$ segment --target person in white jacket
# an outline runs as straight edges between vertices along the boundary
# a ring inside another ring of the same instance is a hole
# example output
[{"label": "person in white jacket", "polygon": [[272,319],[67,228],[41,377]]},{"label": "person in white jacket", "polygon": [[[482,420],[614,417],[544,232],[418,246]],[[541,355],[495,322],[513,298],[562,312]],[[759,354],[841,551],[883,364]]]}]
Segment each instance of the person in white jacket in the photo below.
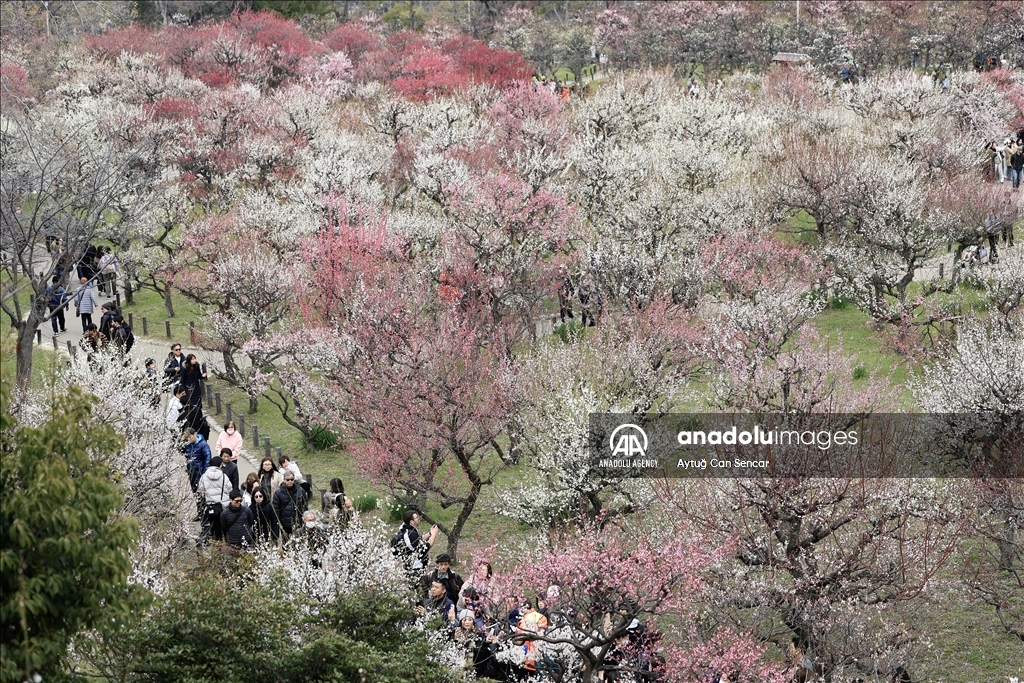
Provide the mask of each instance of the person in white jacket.
[{"label": "person in white jacket", "polygon": [[220,517],[225,505],[229,504],[232,485],[222,470],[223,462],[221,456],[214,456],[210,461],[210,465],[201,478],[199,487],[205,499],[205,507],[202,521],[203,533],[204,538],[211,535],[217,541],[222,540],[222,532],[220,522]]},{"label": "person in white jacket", "polygon": [[166,416],[166,423],[168,428],[177,435],[181,432],[183,425],[181,421],[183,408],[181,400],[184,396],[186,392],[185,388],[180,385],[175,385],[170,399]]}]

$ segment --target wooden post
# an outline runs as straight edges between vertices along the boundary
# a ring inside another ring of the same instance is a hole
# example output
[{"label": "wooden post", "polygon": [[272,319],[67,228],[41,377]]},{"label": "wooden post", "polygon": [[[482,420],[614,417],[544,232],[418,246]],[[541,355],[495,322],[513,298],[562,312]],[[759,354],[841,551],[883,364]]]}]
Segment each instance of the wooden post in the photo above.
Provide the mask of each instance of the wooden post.
[{"label": "wooden post", "polygon": [[258,427],[255,423],[252,426],[254,448],[259,448],[260,444],[259,438]]},{"label": "wooden post", "polygon": [[[232,405],[229,401],[226,405],[226,422],[232,422]],[[240,432],[244,439],[244,433]]]},{"label": "wooden post", "polygon": [[282,456],[283,455],[281,447],[276,447],[276,453],[279,460]]},{"label": "wooden post", "polygon": [[266,457],[271,457],[271,446],[269,437],[263,437],[264,451]]},{"label": "wooden post", "polygon": [[131,326],[134,330],[133,313],[129,313],[128,316],[128,322],[130,328]]},{"label": "wooden post", "polygon": [[944,263],[940,261],[939,268],[939,279],[944,279]]},{"label": "wooden post", "polygon": [[52,335],[52,342],[54,350],[58,350],[58,340],[56,335]]},{"label": "wooden post", "polygon": [[219,415],[221,412],[221,394],[218,392],[214,392],[214,400],[216,412],[215,414]]},{"label": "wooden post", "polygon": [[142,317],[143,329],[143,333],[144,335],[148,335],[148,321],[146,317]]},{"label": "wooden post", "polygon": [[245,414],[243,413],[239,415],[239,433],[244,440],[246,431]]},{"label": "wooden post", "polygon": [[165,322],[165,326],[166,334],[169,340],[171,337],[171,324],[169,320],[168,320],[166,321]]},{"label": "wooden post", "polygon": [[36,332],[37,344],[37,345],[41,345],[42,341],[42,330],[37,328]]},{"label": "wooden post", "polygon": [[207,405],[213,404],[213,394],[212,387],[208,383],[204,381],[204,384],[206,388],[206,395]]},{"label": "wooden post", "polygon": [[122,307],[120,294],[116,292],[116,283],[114,286],[115,291],[115,295],[116,305],[118,310],[121,310]]},{"label": "wooden post", "polygon": [[70,354],[73,358],[77,358],[77,347],[72,344],[70,340],[67,343],[68,349]]}]

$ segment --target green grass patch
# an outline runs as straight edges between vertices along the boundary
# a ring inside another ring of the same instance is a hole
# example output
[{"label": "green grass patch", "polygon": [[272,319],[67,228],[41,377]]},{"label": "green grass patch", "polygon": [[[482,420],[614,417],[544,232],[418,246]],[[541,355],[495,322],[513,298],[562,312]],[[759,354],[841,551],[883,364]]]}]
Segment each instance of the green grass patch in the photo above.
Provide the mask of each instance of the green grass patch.
[{"label": "green grass patch", "polygon": [[906,384],[911,373],[904,358],[886,348],[872,328],[870,316],[852,306],[837,309],[829,307],[810,321],[830,345],[841,343],[844,351],[854,362],[855,367],[854,376],[855,384],[861,386],[878,382],[887,382],[898,390],[898,400],[902,410],[914,410],[916,406]]}]

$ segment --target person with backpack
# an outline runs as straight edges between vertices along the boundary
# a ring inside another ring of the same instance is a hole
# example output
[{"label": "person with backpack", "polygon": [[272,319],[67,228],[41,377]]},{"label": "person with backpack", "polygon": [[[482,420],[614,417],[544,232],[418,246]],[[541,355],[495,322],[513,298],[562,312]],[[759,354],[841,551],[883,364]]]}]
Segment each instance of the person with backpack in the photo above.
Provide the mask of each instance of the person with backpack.
[{"label": "person with backpack", "polygon": [[417,528],[421,518],[415,510],[407,510],[403,515],[403,523],[391,540],[392,551],[396,556],[404,557],[411,572],[416,573],[423,569],[429,556],[429,552],[436,539],[439,529],[435,523],[426,538],[422,537]]},{"label": "person with backpack", "polygon": [[68,296],[65,288],[59,284],[59,278],[55,276],[51,284],[46,293],[49,295],[48,308],[52,314],[50,320],[54,336],[58,335],[58,327],[60,332],[66,332],[66,324],[64,312],[68,307]]},{"label": "person with backpack", "polygon": [[135,342],[135,338],[129,325],[122,320],[120,316],[115,316],[111,321],[111,340],[116,347],[120,349],[122,353],[127,354],[130,352]]},{"label": "person with backpack", "polygon": [[214,456],[210,461],[209,465],[200,480],[205,507],[202,521],[203,537],[211,536],[219,542],[223,537],[223,530],[221,526],[221,515],[225,506],[229,503],[231,493],[230,482],[222,469],[222,460],[220,456]]}]

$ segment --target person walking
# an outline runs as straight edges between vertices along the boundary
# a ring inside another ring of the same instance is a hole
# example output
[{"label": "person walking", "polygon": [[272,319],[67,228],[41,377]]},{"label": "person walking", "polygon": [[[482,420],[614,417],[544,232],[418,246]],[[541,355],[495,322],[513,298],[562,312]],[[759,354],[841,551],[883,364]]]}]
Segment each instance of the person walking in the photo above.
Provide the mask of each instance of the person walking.
[{"label": "person walking", "polygon": [[1019,143],[1013,147],[1013,151],[1009,158],[1010,174],[1014,190],[1019,189],[1024,175],[1024,147]]},{"label": "person walking", "polygon": [[286,471],[281,485],[274,494],[273,501],[273,507],[283,531],[290,536],[293,532],[294,526],[301,518],[307,507],[307,499],[304,489],[296,484],[296,477],[291,471]]},{"label": "person walking", "polygon": [[239,489],[239,477],[237,463],[237,457],[230,448],[220,448],[219,454],[223,462],[223,470],[228,479],[231,484],[233,489]]},{"label": "person walking", "polygon": [[83,276],[80,280],[80,286],[76,293],[75,297],[76,317],[80,317],[82,322],[83,334],[88,331],[88,327],[92,324],[92,315],[95,310],[99,308],[100,304],[92,288],[92,282]]},{"label": "person walking", "polygon": [[209,466],[200,479],[200,485],[205,505],[204,515],[202,520],[203,538],[211,536],[218,541],[222,540],[221,514],[230,500],[231,489],[229,480],[222,470],[222,460],[220,456],[214,456],[210,461]]},{"label": "person walking", "polygon": [[165,381],[169,384],[180,384],[181,372],[184,366],[185,359],[182,355],[182,348],[180,344],[176,343],[171,345],[171,350],[164,363],[164,369]]},{"label": "person walking", "polygon": [[325,520],[336,523],[341,528],[347,528],[354,513],[353,503],[345,494],[343,481],[338,477],[330,479],[329,490],[323,493],[321,503],[321,511],[324,516]]},{"label": "person walking", "polygon": [[68,296],[65,288],[60,283],[59,277],[55,276],[52,281],[46,292],[49,297],[48,302],[48,308],[51,313],[50,321],[54,337],[60,332],[66,332],[66,327],[65,312],[68,308]]},{"label": "person walking", "polygon": [[228,544],[233,547],[239,549],[254,546],[254,537],[255,515],[251,509],[242,505],[242,493],[236,489],[230,492],[230,504],[222,510],[220,517],[220,528]]},{"label": "person walking", "polygon": [[130,326],[117,315],[111,321],[111,340],[118,349],[124,354],[128,354],[134,345],[135,339]]},{"label": "person walking", "polygon": [[274,461],[271,457],[267,456],[262,459],[258,473],[259,475],[259,486],[263,489],[268,501],[272,499],[277,490],[283,482],[283,477]]},{"label": "person walking", "polygon": [[207,378],[207,374],[203,372],[198,360],[195,354],[188,354],[180,374],[180,381],[186,390],[186,398],[184,402],[192,409],[202,410],[203,388],[203,383]]},{"label": "person walking", "polygon": [[273,540],[276,542],[280,535],[280,526],[270,496],[258,485],[253,488],[252,495],[252,502],[250,506],[254,513],[255,523],[255,532],[257,537],[265,541]]},{"label": "person walking", "polygon": [[[190,485],[194,494],[198,496],[199,482],[212,461],[209,445],[201,435],[194,429],[190,427],[185,429],[183,436],[184,443],[183,448]],[[200,499],[199,504],[201,509],[202,503]]]},{"label": "person walking", "polygon": [[233,455],[235,460],[237,460],[237,456],[241,454],[243,446],[243,438],[237,431],[234,421],[229,421],[223,425],[223,430],[219,435],[216,444],[216,449],[218,452],[225,448],[230,449]]},{"label": "person walking", "polygon": [[183,428],[182,422],[185,416],[184,409],[181,399],[185,396],[185,389],[179,385],[175,385],[172,390],[172,394],[169,403],[165,421],[169,429],[179,434]]},{"label": "person walking", "polygon": [[993,164],[995,175],[1000,183],[1005,181],[1007,173],[1007,151],[1009,144],[1009,139],[1001,143],[994,144],[993,153]]}]

